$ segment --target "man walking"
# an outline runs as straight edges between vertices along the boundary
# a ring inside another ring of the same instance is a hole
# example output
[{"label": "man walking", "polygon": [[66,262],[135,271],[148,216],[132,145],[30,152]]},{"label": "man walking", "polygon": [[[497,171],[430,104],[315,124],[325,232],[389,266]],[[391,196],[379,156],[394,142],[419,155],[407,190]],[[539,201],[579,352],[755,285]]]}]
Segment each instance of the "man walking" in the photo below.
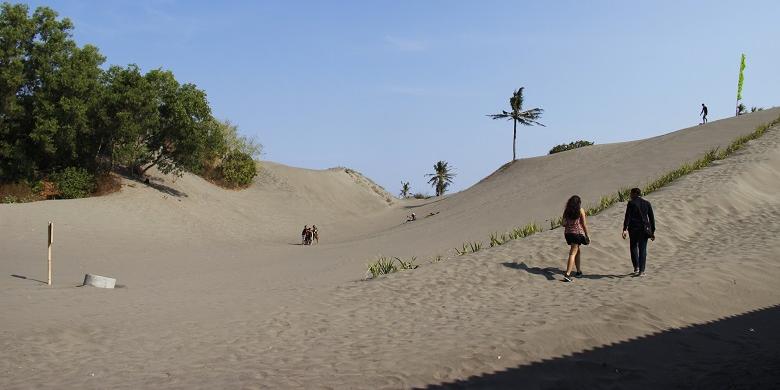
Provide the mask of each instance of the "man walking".
[{"label": "man walking", "polygon": [[707,122],[707,118],[708,110],[707,106],[703,103],[701,104],[702,108],[700,114],[701,115],[703,120],[702,124],[706,124]]},{"label": "man walking", "polygon": [[638,188],[632,188],[630,192],[630,199],[627,205],[623,225],[622,238],[626,239],[627,233],[630,238],[630,253],[634,271],[632,276],[644,276],[645,272],[648,239],[655,240],[655,225],[654,216],[651,203],[641,197],[641,190]]}]

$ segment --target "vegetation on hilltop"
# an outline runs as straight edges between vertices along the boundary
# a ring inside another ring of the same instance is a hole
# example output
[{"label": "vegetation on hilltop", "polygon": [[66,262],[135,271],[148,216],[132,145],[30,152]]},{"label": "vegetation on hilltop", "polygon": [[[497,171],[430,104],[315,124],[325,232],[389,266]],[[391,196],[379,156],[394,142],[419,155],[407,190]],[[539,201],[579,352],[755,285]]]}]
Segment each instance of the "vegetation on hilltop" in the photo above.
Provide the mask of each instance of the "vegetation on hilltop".
[{"label": "vegetation on hilltop", "polygon": [[[143,74],[137,65],[101,67],[106,59],[93,45],[77,46],[72,37],[73,23],[67,18],[60,19],[55,11],[47,7],[40,7],[30,14],[28,5],[3,3],[0,9],[0,182],[43,188],[38,182],[55,183],[57,187],[52,196],[85,196],[94,191],[93,179],[121,167],[133,175],[142,175],[154,166],[162,172],[180,175],[184,170],[202,174],[207,167],[218,167],[225,161],[240,165],[240,175],[226,174],[223,181],[228,186],[244,186],[256,173],[253,157],[259,150],[258,143],[225,131],[226,124],[213,118],[205,93],[194,84],[178,82],[171,71],[156,69]],[[217,169],[225,174],[230,170]]]},{"label": "vegetation on hilltop", "polygon": [[594,144],[594,142],[582,140],[577,140],[579,141],[571,142],[568,144],[562,144],[554,146],[549,152],[549,154],[553,154],[582,147],[589,146]]}]

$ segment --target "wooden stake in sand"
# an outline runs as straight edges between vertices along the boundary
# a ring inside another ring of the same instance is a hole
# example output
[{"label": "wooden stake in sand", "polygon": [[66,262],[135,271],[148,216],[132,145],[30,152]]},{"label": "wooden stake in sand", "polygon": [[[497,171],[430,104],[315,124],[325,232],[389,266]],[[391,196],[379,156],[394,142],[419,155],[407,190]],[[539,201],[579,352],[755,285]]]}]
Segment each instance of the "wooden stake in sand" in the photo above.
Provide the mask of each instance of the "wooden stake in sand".
[{"label": "wooden stake in sand", "polygon": [[48,269],[48,275],[47,284],[51,287],[52,281],[52,252],[53,234],[54,228],[53,222],[49,221],[48,226],[48,263],[47,261]]}]

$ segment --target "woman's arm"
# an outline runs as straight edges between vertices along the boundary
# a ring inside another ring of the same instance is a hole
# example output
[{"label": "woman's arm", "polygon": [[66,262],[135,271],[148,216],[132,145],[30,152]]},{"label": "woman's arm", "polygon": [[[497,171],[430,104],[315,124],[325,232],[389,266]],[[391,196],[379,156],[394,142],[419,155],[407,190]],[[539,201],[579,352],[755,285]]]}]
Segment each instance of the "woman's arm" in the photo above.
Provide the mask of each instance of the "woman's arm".
[{"label": "woman's arm", "polygon": [[586,215],[585,210],[581,208],[580,213],[580,219],[583,229],[584,232],[586,236],[589,236],[586,221]]}]

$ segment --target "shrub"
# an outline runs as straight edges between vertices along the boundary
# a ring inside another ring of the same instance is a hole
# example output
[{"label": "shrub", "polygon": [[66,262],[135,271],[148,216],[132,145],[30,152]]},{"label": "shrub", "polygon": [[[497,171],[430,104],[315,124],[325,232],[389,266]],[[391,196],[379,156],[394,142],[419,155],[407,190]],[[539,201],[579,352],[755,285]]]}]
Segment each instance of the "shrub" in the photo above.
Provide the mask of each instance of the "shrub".
[{"label": "shrub", "polygon": [[76,167],[68,167],[62,171],[55,173],[52,177],[60,196],[67,199],[88,197],[95,189],[95,176],[85,169]]},{"label": "shrub", "polygon": [[0,203],[10,204],[15,203],[19,203],[21,200],[17,197],[13,195],[5,195],[0,199]]},{"label": "shrub", "polygon": [[432,197],[428,194],[419,192],[412,195],[412,197],[416,199],[428,199]]},{"label": "shrub", "polygon": [[553,154],[582,147],[593,145],[595,143],[590,141],[578,140],[579,141],[572,142],[568,144],[561,144],[554,147],[549,151],[549,154]]},{"label": "shrub", "polygon": [[257,174],[257,168],[255,162],[249,154],[239,151],[233,151],[224,159],[221,165],[221,171],[223,179],[228,186],[237,187],[243,187],[249,185]]},{"label": "shrub", "polygon": [[0,183],[0,203],[19,203],[36,201],[40,199],[39,192],[35,190],[38,183],[29,183],[28,181],[22,180],[22,181],[11,183]]},{"label": "shrub", "polygon": [[371,278],[375,278],[382,275],[393,273],[398,271],[398,269],[394,262],[394,259],[380,256],[377,261],[368,265],[368,271],[371,275]]}]

